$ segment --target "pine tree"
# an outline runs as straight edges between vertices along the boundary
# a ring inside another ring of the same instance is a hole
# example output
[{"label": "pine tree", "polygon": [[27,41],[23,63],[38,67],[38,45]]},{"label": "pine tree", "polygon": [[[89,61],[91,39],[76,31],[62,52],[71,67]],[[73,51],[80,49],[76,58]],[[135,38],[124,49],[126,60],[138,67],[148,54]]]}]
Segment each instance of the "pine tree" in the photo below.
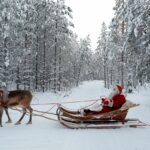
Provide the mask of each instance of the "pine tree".
[{"label": "pine tree", "polygon": [[62,87],[62,83],[63,69],[63,64],[62,66],[63,60],[63,54],[66,50],[67,46],[67,42],[65,41],[69,41],[71,33],[69,29],[70,26],[73,26],[71,22],[66,18],[68,17],[72,17],[71,14],[72,11],[71,10],[69,6],[68,8],[65,4],[64,0],[57,0],[54,11],[56,15],[54,17],[54,29],[53,27],[54,33],[54,58],[53,62],[54,62],[53,68],[54,70],[53,75],[54,73],[53,81],[54,85],[53,88],[55,93],[57,90],[60,91]]},{"label": "pine tree", "polygon": [[128,28],[128,33],[126,37],[126,47],[128,55],[128,65],[130,65],[130,67],[128,69],[129,73],[128,78],[130,85],[136,87],[139,83],[142,85],[146,82],[147,82],[149,71],[149,52],[148,54],[149,48],[148,43],[150,42],[149,31],[149,26],[150,26],[148,22],[149,22],[148,16],[150,8],[149,3],[149,1],[131,1],[129,0],[127,4],[128,13],[126,17],[127,18]]},{"label": "pine tree", "polygon": [[8,75],[9,59],[8,59],[11,48],[10,47],[12,46],[11,39],[11,20],[12,22],[11,17],[11,4],[13,4],[8,1],[0,1],[0,28],[1,26],[0,33],[1,33],[0,36],[0,58],[1,56],[0,61],[1,61],[0,64],[0,87],[5,87],[5,89],[8,85],[9,80]]},{"label": "pine tree", "polygon": [[102,25],[101,33],[98,41],[97,51],[98,51],[102,60],[102,64],[103,68],[102,67],[103,72],[104,86],[105,88],[108,87],[107,82],[107,71],[108,67],[107,69],[108,56],[107,41],[107,28],[105,22],[103,22]]}]

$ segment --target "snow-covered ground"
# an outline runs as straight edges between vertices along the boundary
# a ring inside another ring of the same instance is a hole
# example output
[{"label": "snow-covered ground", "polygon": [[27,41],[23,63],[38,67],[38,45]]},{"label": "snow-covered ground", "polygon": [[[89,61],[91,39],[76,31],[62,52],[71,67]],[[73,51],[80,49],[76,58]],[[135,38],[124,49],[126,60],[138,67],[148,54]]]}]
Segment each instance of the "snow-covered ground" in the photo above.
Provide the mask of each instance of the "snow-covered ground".
[{"label": "snow-covered ground", "polygon": [[[7,124],[3,123],[4,127],[0,129],[0,150],[60,150],[58,149],[65,150],[150,150],[150,127],[132,128],[110,129],[68,129],[59,124],[60,123],[56,121],[52,121],[37,117],[33,117],[33,125],[27,125],[24,123],[28,121],[28,116],[26,116],[21,125]],[[99,99],[100,96],[104,96],[109,94],[109,90],[103,88],[103,82],[99,81],[92,81],[88,82],[85,82],[77,88],[72,89],[70,92],[56,95],[52,93],[34,93],[33,104],[58,102],[61,103],[70,101],[83,100],[92,100]],[[127,98],[137,103],[141,104],[139,107],[131,109],[129,112],[128,117],[134,118],[138,118],[146,123],[150,124],[150,88],[145,88],[143,87],[133,94],[128,95]],[[88,104],[86,103],[72,103],[68,104],[62,104],[67,107],[78,108]],[[52,105],[46,106],[39,106],[33,105],[33,108],[39,110],[46,111],[52,107]],[[14,122],[20,117],[20,113],[11,110],[10,114]],[[7,121],[5,113],[3,117],[3,122]],[[56,111],[56,107],[52,110],[52,111]]]}]

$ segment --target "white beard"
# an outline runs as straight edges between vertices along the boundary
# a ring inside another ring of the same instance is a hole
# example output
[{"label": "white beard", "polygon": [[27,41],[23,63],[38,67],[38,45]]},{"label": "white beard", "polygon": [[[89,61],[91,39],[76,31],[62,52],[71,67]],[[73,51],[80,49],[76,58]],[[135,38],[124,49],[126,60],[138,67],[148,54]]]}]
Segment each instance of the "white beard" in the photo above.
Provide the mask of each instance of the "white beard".
[{"label": "white beard", "polygon": [[119,88],[114,88],[113,90],[108,97],[108,100],[112,99],[114,96],[120,93],[118,89]]}]

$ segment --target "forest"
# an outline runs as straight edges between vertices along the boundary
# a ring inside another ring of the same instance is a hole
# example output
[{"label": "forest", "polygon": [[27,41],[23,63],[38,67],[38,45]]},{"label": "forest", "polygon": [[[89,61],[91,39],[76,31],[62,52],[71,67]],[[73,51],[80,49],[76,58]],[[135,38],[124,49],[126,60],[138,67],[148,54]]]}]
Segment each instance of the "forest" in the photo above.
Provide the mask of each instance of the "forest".
[{"label": "forest", "polygon": [[0,0],[0,88],[15,89],[28,89],[34,91],[51,91],[56,92],[69,90],[73,87],[78,86],[82,81],[97,80],[104,80],[104,87],[109,88],[117,83],[121,84],[125,88],[127,92],[132,92],[138,85],[143,86],[150,83],[150,0],[115,0],[114,15],[108,27],[103,21],[101,32],[97,41],[97,48],[93,51],[91,47],[90,35],[84,38],[78,40],[78,35],[73,30],[74,26],[73,19],[73,13],[71,8],[65,4],[65,0]]}]

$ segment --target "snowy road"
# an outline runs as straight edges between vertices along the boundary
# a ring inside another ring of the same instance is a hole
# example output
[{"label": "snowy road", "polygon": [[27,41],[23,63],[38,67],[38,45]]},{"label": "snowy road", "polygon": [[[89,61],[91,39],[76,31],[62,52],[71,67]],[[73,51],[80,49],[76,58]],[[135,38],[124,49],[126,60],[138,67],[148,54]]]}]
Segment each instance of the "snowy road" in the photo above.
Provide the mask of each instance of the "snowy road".
[{"label": "snowy road", "polygon": [[[25,125],[25,122],[27,122],[28,116],[26,118],[21,125],[7,124],[3,123],[4,127],[0,129],[0,150],[51,150],[49,149],[56,150],[91,150],[149,150],[150,144],[150,127],[134,128],[108,129],[99,130],[97,129],[68,129],[62,126],[57,122],[51,121],[37,117],[33,118],[33,125]],[[54,102],[55,100],[63,102],[63,101],[78,100],[93,99],[97,99],[101,96],[108,95],[109,91],[103,88],[102,82],[98,81],[92,81],[90,82],[86,82],[78,88],[73,89],[71,93],[68,96],[64,97],[64,95],[55,95],[51,93],[47,93],[43,94],[39,93],[35,94],[33,103],[37,103]],[[150,123],[150,98],[149,100],[150,94],[149,89],[142,88],[140,93],[135,93],[126,97],[129,99],[141,104],[139,107],[133,109],[129,112],[128,117],[138,118],[145,122]],[[20,114],[17,112],[11,111],[11,115],[14,122],[19,118]],[[44,111],[49,109],[41,105],[38,109],[40,109]],[[75,105],[70,103],[69,107],[78,107]],[[6,121],[6,116],[4,115],[3,121]]]}]

